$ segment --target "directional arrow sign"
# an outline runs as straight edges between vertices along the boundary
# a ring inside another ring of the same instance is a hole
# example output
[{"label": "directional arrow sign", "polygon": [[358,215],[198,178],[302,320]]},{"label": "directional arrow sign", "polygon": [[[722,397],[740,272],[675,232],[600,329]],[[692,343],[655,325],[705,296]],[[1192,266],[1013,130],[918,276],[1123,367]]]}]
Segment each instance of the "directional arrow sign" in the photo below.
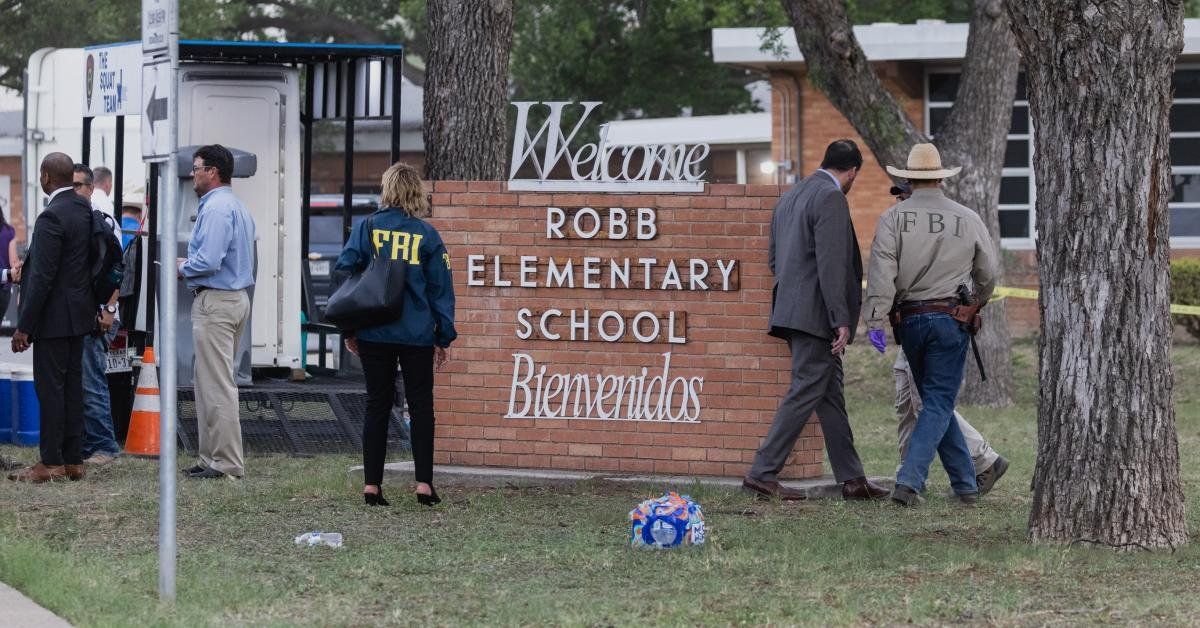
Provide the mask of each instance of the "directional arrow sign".
[{"label": "directional arrow sign", "polygon": [[150,124],[152,133],[154,123],[167,120],[168,114],[168,97],[156,98],[155,95],[157,91],[157,85],[151,89],[151,95],[147,102],[145,113]]},{"label": "directional arrow sign", "polygon": [[170,152],[169,139],[169,127],[175,123],[171,116],[172,110],[170,99],[172,74],[169,61],[165,59],[160,62],[143,66],[142,83],[142,117],[141,131],[143,160],[147,162],[165,162],[169,157]]}]

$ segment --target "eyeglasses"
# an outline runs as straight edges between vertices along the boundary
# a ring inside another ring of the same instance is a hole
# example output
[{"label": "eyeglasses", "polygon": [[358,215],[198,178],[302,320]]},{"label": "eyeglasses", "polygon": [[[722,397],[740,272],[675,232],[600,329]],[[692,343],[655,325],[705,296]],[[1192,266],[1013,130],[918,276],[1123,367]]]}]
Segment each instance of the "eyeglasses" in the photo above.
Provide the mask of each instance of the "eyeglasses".
[{"label": "eyeglasses", "polygon": [[214,166],[202,165],[193,165],[192,172],[195,173],[205,169],[211,168],[215,168]]},{"label": "eyeglasses", "polygon": [[73,182],[72,184],[72,188],[79,189],[77,188],[93,186],[93,184],[82,182]]}]

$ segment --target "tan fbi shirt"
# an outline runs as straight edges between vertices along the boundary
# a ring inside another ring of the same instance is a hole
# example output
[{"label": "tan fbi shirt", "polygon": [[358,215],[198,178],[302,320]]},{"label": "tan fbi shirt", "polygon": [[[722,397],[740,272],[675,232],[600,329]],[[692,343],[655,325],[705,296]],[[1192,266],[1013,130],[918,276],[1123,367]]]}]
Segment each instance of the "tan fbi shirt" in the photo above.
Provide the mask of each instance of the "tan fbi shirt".
[{"label": "tan fbi shirt", "polygon": [[996,270],[992,241],[984,224],[975,212],[949,199],[937,188],[915,189],[910,198],[888,209],[879,220],[872,247],[868,273],[867,300],[863,315],[869,329],[882,329],[894,303],[957,298],[957,287],[961,284],[973,286],[977,299],[988,299],[994,290]]}]

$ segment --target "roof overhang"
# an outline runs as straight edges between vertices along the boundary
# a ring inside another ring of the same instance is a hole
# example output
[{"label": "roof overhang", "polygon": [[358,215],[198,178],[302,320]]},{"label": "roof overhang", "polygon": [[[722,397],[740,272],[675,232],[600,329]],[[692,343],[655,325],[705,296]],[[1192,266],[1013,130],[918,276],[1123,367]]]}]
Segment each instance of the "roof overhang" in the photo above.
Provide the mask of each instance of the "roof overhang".
[{"label": "roof overhang", "polygon": [[[960,61],[965,55],[969,25],[965,23],[947,23],[941,20],[919,20],[914,24],[879,23],[854,27],[854,34],[868,59],[875,62],[892,61],[948,62]],[[764,70],[802,67],[805,61],[797,46],[794,29],[779,26],[779,52],[764,48],[763,42],[767,40],[769,28],[719,28],[712,31],[713,56],[714,62]],[[1182,55],[1200,55],[1200,19],[1185,19],[1184,23],[1185,39]]]},{"label": "roof overhang", "polygon": [[237,63],[310,63],[334,61],[356,58],[402,57],[404,50],[403,45],[366,44],[304,43],[282,42],[180,40],[179,45],[180,60],[190,61]]}]

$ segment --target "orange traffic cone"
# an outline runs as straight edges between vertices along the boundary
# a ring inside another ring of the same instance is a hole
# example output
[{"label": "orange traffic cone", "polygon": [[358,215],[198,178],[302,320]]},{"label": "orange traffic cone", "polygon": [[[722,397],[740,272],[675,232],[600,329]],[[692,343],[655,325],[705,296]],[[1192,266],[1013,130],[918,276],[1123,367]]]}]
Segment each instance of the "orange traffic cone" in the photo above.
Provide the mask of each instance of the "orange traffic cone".
[{"label": "orange traffic cone", "polygon": [[144,353],[131,415],[125,447],[125,453],[144,456],[158,457],[160,450],[160,394],[155,359],[152,347],[147,346]]}]

